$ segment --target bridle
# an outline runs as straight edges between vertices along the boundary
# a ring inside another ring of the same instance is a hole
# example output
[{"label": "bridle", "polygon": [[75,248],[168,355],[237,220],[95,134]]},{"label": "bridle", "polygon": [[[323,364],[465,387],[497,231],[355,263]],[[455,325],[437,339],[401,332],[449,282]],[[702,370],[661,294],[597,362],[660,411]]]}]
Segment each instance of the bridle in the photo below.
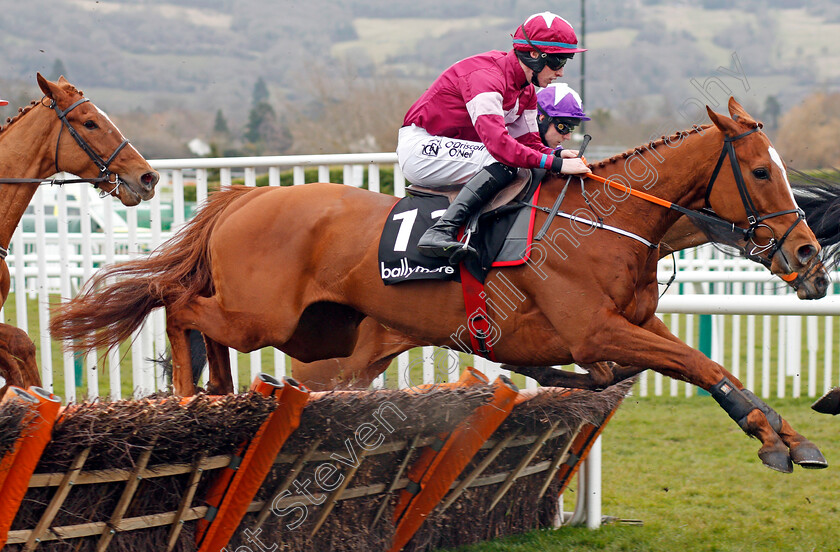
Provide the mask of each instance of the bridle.
[{"label": "bridle", "polygon": [[[767,259],[771,259],[781,248],[785,240],[797,225],[806,218],[804,212],[799,208],[785,210],[763,215],[759,214],[745,184],[733,143],[738,140],[761,130],[757,127],[733,137],[724,136],[724,144],[706,190],[705,199],[705,212],[714,219],[717,216],[711,208],[710,198],[714,184],[726,157],[729,158],[734,177],[747,217],[750,226],[745,229],[738,227],[732,226],[731,231],[742,234],[744,242],[749,241],[753,246],[750,252],[750,257],[757,257],[762,253],[767,252]],[[767,225],[763,223],[765,220],[787,214],[797,214],[797,218],[785,232],[780,239],[776,241],[774,231]],[[755,242],[755,231],[761,227],[766,229],[773,235],[766,244],[761,245]]]},{"label": "bridle", "polygon": [[65,111],[58,108],[54,99],[48,104],[44,104],[42,97],[41,104],[54,111],[62,123],[56,142],[54,164],[57,172],[61,172],[58,160],[59,149],[61,137],[65,128],[82,150],[87,154],[89,158],[100,170],[100,176],[93,178],[51,179],[0,178],[0,184],[47,183],[57,185],[69,183],[88,182],[99,188],[101,183],[109,183],[115,185],[109,192],[99,191],[102,196],[115,194],[123,182],[119,175],[108,168],[118,155],[129,143],[128,139],[123,140],[106,160],[102,159],[90,145],[73,127],[67,119],[67,114],[80,105],[90,100],[86,98],[82,98],[73,103]]},{"label": "bridle", "polygon": [[58,155],[60,142],[63,130],[67,128],[68,132],[80,147],[88,156],[93,163],[100,169],[100,177],[93,179],[87,179],[87,181],[93,183],[96,188],[100,182],[107,182],[115,185],[111,192],[112,193],[117,190],[122,181],[117,173],[112,172],[109,168],[110,165],[121,151],[130,143],[125,137],[107,160],[103,160],[84,139],[72,126],[67,119],[67,114],[79,105],[89,101],[87,98],[81,98],[72,104],[65,110],[60,110],[53,99],[48,107],[53,109],[63,124],[57,139],[55,151],[55,166],[57,172],[61,172],[58,163]]},{"label": "bridle", "polygon": [[[764,215],[759,214],[745,184],[733,143],[761,129],[757,127],[733,137],[724,136],[724,144],[706,190],[704,209],[692,210],[643,192],[633,189],[618,182],[590,173],[581,178],[581,188],[586,177],[621,190],[625,193],[646,201],[678,212],[698,222],[700,227],[716,227],[722,231],[734,234],[736,238],[752,244],[752,248],[748,251],[744,248],[746,257],[763,265],[769,269],[773,258],[798,223],[806,219],[802,208],[789,209]],[[748,228],[741,228],[719,216],[711,207],[710,202],[711,191],[726,157],[728,157],[749,224]],[[539,240],[545,235],[552,221],[557,215],[635,239],[652,249],[658,245],[632,233],[605,224],[599,215],[597,222],[560,212],[560,207],[569,185],[570,177],[551,209],[524,202],[519,203],[547,212],[548,217],[540,231],[535,233],[534,239]],[[772,228],[763,223],[767,219],[793,213],[797,214],[797,219],[785,232],[777,242]],[[802,274],[795,273],[779,276],[796,290],[817,266],[813,265]],[[767,228],[773,235],[767,244],[759,245],[754,241],[756,230],[761,227]]]},{"label": "bridle", "polygon": [[[634,196],[676,211],[690,218],[732,233],[753,245],[748,255],[756,260],[763,253],[767,252],[768,263],[781,248],[784,242],[799,222],[805,220],[805,213],[799,208],[785,210],[763,215],[758,213],[743,179],[739,162],[732,143],[760,130],[759,126],[733,137],[724,137],[724,145],[707,187],[705,197],[705,207],[700,210],[692,210],[634,189],[629,189],[622,184],[590,173],[585,178],[590,178],[621,190]],[[749,224],[748,228],[741,228],[719,216],[711,207],[710,202],[711,191],[726,157],[728,157]],[[789,227],[778,242],[772,229],[763,222],[767,219],[793,213],[797,214],[797,220]],[[755,232],[760,227],[768,229],[773,235],[766,244],[755,243]]]}]

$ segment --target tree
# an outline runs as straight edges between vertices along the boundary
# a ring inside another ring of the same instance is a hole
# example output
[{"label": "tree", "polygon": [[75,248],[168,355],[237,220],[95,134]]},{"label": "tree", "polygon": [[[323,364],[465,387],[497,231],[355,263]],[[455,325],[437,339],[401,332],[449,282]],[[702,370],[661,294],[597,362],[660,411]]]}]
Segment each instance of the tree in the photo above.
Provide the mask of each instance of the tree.
[{"label": "tree", "polygon": [[270,95],[267,85],[262,77],[260,77],[255,84],[252,93],[252,106],[254,107],[262,103],[267,103]]},{"label": "tree", "polygon": [[221,109],[218,109],[216,113],[213,130],[214,133],[219,134],[227,135],[230,131],[226,120],[223,114]]},{"label": "tree", "polygon": [[776,96],[772,95],[766,97],[763,117],[765,118],[768,128],[774,129],[778,128],[779,118],[781,114],[781,105]]},{"label": "tree", "polygon": [[283,154],[292,146],[293,140],[291,133],[278,117],[271,105],[266,102],[257,103],[250,111],[248,120],[243,136],[249,144],[249,148],[253,154]]},{"label": "tree", "polygon": [[776,145],[784,160],[798,169],[824,168],[840,166],[840,153],[836,147],[840,140],[840,93],[829,94],[820,92],[807,97],[802,103],[791,109],[781,118]]},{"label": "tree", "polygon": [[57,58],[54,61],[53,66],[49,74],[49,79],[54,81],[58,79],[62,74],[65,78],[69,78],[66,68],[61,59]]}]

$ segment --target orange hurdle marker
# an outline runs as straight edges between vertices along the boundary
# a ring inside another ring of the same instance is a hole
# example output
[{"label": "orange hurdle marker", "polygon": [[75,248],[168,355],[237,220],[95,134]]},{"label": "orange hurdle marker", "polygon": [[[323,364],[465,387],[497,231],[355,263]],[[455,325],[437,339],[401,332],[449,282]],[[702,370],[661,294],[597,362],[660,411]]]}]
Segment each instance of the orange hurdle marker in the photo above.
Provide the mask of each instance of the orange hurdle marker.
[{"label": "orange hurdle marker", "polygon": [[[24,418],[24,424],[21,430],[21,434],[16,441],[12,448],[4,456],[0,461],[0,492],[2,490],[6,477],[20,448],[25,432],[26,418]],[[34,395],[23,389],[15,386],[10,386],[0,402],[1,404],[13,401],[17,401],[25,404],[33,409],[40,403]]]},{"label": "orange hurdle marker", "polygon": [[249,443],[243,445],[228,467],[221,472],[207,493],[208,513],[198,524],[196,540],[200,552],[217,552],[226,546],[270,470],[276,457],[286,440],[299,426],[301,413],[309,398],[309,390],[286,376],[281,382],[266,373],[257,375],[250,389],[266,396],[274,396],[278,403],[277,409],[271,413]]},{"label": "orange hurdle marker", "polygon": [[[19,448],[7,473],[0,495],[0,547],[5,545],[10,528],[28,488],[29,481],[44,450],[51,439],[52,430],[61,405],[61,399],[43,388],[32,386],[26,391],[38,404],[33,403],[33,411],[19,439]],[[15,394],[22,397],[20,388]]]},{"label": "orange hurdle marker", "polygon": [[509,415],[518,395],[518,388],[506,377],[500,376],[494,382],[495,390],[492,402],[479,407],[459,424],[449,437],[435,453],[434,457],[420,480],[416,482],[412,481],[402,493],[400,499],[401,509],[393,515],[396,526],[394,538],[388,552],[397,552],[404,547],[450,488],[452,484],[485,442]]},{"label": "orange hurdle marker", "polygon": [[[420,451],[419,455],[407,472],[406,477],[412,482],[418,485],[451,434],[444,433],[438,435],[432,445],[425,447]],[[486,385],[490,383],[486,375],[472,367],[467,367],[461,374],[458,380],[454,382],[439,384],[440,387],[450,389],[458,387],[467,387],[477,385]],[[408,506],[414,495],[403,488],[394,511],[394,519],[398,519]],[[411,392],[419,392],[427,389],[431,390],[433,384],[427,384],[408,389]]]}]

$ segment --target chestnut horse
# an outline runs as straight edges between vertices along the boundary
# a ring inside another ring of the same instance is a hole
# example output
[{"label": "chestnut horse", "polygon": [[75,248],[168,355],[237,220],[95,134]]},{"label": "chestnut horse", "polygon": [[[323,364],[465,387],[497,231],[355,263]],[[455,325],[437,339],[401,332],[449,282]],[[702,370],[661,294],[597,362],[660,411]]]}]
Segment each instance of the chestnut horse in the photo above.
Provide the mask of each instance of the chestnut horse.
[{"label": "chestnut horse", "polygon": [[[360,324],[358,338],[353,353],[345,357],[319,360],[307,363],[291,358],[292,376],[315,392],[343,388],[365,389],[382,373],[398,355],[415,347],[424,345],[392,328],[388,328],[369,318],[365,318]],[[840,225],[833,212],[840,208],[840,187],[827,182],[818,182],[805,187],[793,187],[794,195],[821,247],[823,258],[828,251],[834,265],[840,255]],[[690,218],[682,216],[667,232],[659,246],[660,258],[672,253],[711,242],[726,246],[726,252],[750,258],[749,253],[736,234],[705,225],[703,231]],[[820,257],[814,257],[806,270],[792,278],[786,280],[786,284],[793,288],[801,299],[819,299],[826,295],[830,277]],[[506,367],[516,372],[525,370],[543,385],[590,388],[597,388],[587,376],[574,373],[559,372],[551,367]],[[202,336],[197,332],[190,334],[192,381],[196,385],[206,363],[206,350]],[[234,391],[231,379],[212,370],[208,386],[216,393],[229,393]],[[765,258],[751,258],[755,261],[767,265]],[[171,356],[162,361],[171,367]],[[432,360],[444,362],[441,357]]]},{"label": "chestnut horse", "polygon": [[[730,118],[707,110],[713,125],[699,127],[593,166],[586,197],[578,185],[569,188],[563,210],[597,220],[588,207],[599,196],[599,214],[623,234],[556,217],[529,267],[514,267],[504,271],[518,302],[488,292],[492,345],[497,361],[517,366],[577,364],[592,371],[593,381],[601,385],[648,368],[706,389],[741,428],[762,442],[758,457],[770,468],[790,473],[793,462],[806,467],[826,467],[821,452],[724,368],[677,339],[655,315],[658,297],[656,245],[679,217],[709,206],[726,226],[740,229],[777,276],[803,270],[819,252],[819,245],[795,204],[781,159],[760,126],[733,98],[729,101]],[[148,258],[119,264],[99,272],[82,293],[56,311],[50,326],[53,336],[83,350],[115,346],[128,338],[154,308],[165,307],[177,392],[192,392],[188,330],[204,333],[211,367],[230,378],[226,346],[245,352],[272,345],[303,361],[348,356],[357,342],[359,324],[366,316],[424,343],[457,348],[468,323],[460,283],[416,281],[385,287],[378,271],[378,234],[397,198],[336,184],[312,184],[293,188],[234,188],[216,193],[177,235]],[[567,180],[551,176],[544,181],[540,201],[546,210],[563,189]],[[628,368],[625,372],[599,373],[599,361],[611,361]],[[631,162],[642,162],[654,169],[644,180]],[[631,174],[646,193],[630,188],[630,178]],[[491,270],[488,281],[502,273]]]},{"label": "chestnut horse", "polygon": [[[383,372],[398,355],[415,347],[429,344],[420,343],[392,328],[387,327],[367,317],[360,323],[358,340],[353,353],[345,357],[304,362],[291,358],[292,376],[312,390],[319,391],[341,388],[366,388]],[[659,245],[660,259],[672,253],[711,242],[735,249],[743,256],[749,256],[734,234],[729,235],[717,228],[706,228],[702,231],[689,217],[681,217],[667,232]],[[807,268],[785,283],[796,290],[800,299],[819,299],[826,295],[830,277],[821,259],[815,256]],[[543,385],[598,389],[587,375],[561,371],[548,367],[518,367],[505,365],[503,368],[527,374]],[[818,188],[822,195],[813,198],[799,194],[800,189],[793,189],[811,227],[811,219],[816,218],[821,222],[826,204],[840,205],[840,188]],[[821,247],[837,246],[840,240],[835,232],[822,236],[814,229]],[[215,379],[230,380],[211,372],[209,385],[220,392],[232,392],[234,388],[220,389]],[[204,365],[203,359],[198,366],[193,359],[193,381],[196,382]],[[754,259],[760,263],[766,259]]]},{"label": "chestnut horse", "polygon": [[[63,77],[52,83],[38,73],[37,82],[45,96],[27,106],[0,131],[0,306],[6,302],[10,289],[10,273],[5,260],[13,233],[40,184],[53,174],[64,171],[80,177],[71,181],[92,182],[106,193],[118,198],[127,207],[152,198],[159,176],[128,142],[109,118]],[[9,386],[42,385],[35,359],[35,346],[23,330],[6,324],[0,324],[0,371]]]}]

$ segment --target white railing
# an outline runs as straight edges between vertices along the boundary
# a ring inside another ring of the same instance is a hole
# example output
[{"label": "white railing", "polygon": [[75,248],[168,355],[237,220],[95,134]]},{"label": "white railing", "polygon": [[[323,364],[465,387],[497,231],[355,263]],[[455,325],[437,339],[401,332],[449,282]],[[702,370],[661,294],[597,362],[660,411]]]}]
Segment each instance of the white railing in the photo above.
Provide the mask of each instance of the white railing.
[{"label": "white railing", "polygon": [[[404,196],[405,183],[393,153],[302,156],[155,160],[150,163],[162,173],[158,192],[150,204],[149,228],[139,227],[137,209],[126,209],[124,223],[117,216],[118,204],[109,198],[100,201],[75,191],[76,203],[68,202],[68,189],[35,194],[35,232],[16,231],[8,261],[12,275],[13,300],[6,307],[5,320],[29,330],[42,352],[57,348],[47,334],[48,304],[58,296],[69,297],[102,265],[128,259],[154,249],[172,234],[162,227],[162,213],[171,211],[173,231],[185,222],[185,188],[193,187],[197,203],[206,199],[212,170],[223,186],[238,180],[251,187],[266,176],[268,185],[305,184],[307,168],[316,168],[318,181],[330,181],[330,168],[341,167],[341,181],[360,188],[366,176],[368,189],[380,191],[382,166],[393,170],[395,195]],[[839,313],[835,297],[817,301],[800,301],[792,297],[790,289],[757,264],[741,259],[726,258],[711,247],[683,252],[676,260],[678,277],[662,301],[659,309],[672,329],[690,345],[700,347],[698,329],[705,324],[711,328],[710,357],[730,368],[738,377],[743,371],[746,384],[762,395],[799,396],[804,382],[811,397],[840,381],[833,344],[836,340],[833,320]],[[160,368],[148,360],[166,353],[163,312],[152,315],[129,347],[104,359],[89,358],[84,361],[68,356],[43,355],[40,364],[45,384],[71,401],[79,395],[121,397],[162,389],[167,385]],[[287,363],[285,355],[272,349],[245,354],[230,353],[236,386],[264,370],[283,376]],[[424,381],[435,377],[435,349],[428,347],[414,353],[401,355],[388,375],[396,386],[405,387],[410,366],[421,362]],[[96,208],[105,227],[119,230],[102,233],[92,232],[89,218],[82,216],[80,232],[69,233],[67,208],[77,204],[85,214]],[[643,395],[665,395],[662,375],[643,374],[637,391]],[[502,372],[497,365],[478,357],[472,363],[492,377]],[[691,387],[671,381],[670,395],[695,394]],[[667,257],[660,265],[660,281],[669,279],[673,262]],[[45,231],[47,216],[56,216],[58,232]],[[453,362],[449,375],[458,374],[458,366]],[[526,388],[535,386],[534,381],[524,381]],[[380,378],[375,385],[386,385],[385,378]],[[48,195],[55,204],[43,203]],[[710,313],[711,324],[702,316]]]}]

